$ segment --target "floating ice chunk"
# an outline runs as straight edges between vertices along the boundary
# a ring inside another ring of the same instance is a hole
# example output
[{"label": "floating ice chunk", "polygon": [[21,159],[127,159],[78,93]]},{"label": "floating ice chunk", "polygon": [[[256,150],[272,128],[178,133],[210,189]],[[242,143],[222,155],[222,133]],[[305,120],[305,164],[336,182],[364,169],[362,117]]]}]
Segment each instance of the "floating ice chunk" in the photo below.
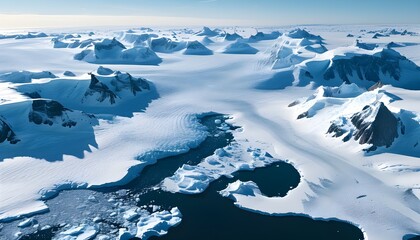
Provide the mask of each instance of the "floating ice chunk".
[{"label": "floating ice chunk", "polygon": [[138,210],[140,209],[136,208],[131,208],[133,209],[130,209],[126,211],[125,212],[123,216],[123,218],[127,220],[128,221],[133,221],[137,218],[139,217]]},{"label": "floating ice chunk", "polygon": [[109,240],[112,238],[106,235],[98,235],[97,238],[99,240]]},{"label": "floating ice chunk", "polygon": [[169,192],[177,192],[185,194],[197,194],[203,192],[211,182],[223,176],[231,177],[234,172],[241,170],[250,170],[268,165],[278,160],[271,157],[271,155],[259,149],[249,148],[248,150],[249,154],[244,154],[238,142],[224,148],[217,149],[213,155],[206,158],[199,164],[195,166],[187,165],[185,164],[175,172],[173,176],[164,179],[161,184],[162,189]]},{"label": "floating ice chunk", "polygon": [[86,224],[81,224],[81,225],[73,227],[65,231],[61,232],[55,237],[52,239],[69,240],[86,240],[94,238],[97,234],[99,229],[95,226],[90,226]]},{"label": "floating ice chunk", "polygon": [[231,156],[227,151],[222,148],[220,148],[216,150],[215,153],[217,156],[222,157],[227,157]]},{"label": "floating ice chunk", "polygon": [[141,216],[137,224],[137,232],[136,236],[140,238],[145,240],[153,236],[161,236],[167,233],[169,228],[178,225],[181,221],[182,215],[178,208],[174,207],[169,211],[165,210],[163,211],[157,212],[147,215]]},{"label": "floating ice chunk", "polygon": [[118,238],[116,239],[121,240],[129,240],[133,238],[132,234],[124,228],[120,228],[119,231]]},{"label": "floating ice chunk", "polygon": [[23,221],[18,224],[18,227],[23,228],[24,228],[28,227],[34,223],[34,219],[33,218],[29,218]]},{"label": "floating ice chunk", "polygon": [[88,198],[89,201],[94,202],[98,202],[98,201],[94,195],[90,195]]},{"label": "floating ice chunk", "polygon": [[50,225],[46,225],[42,227],[41,226],[41,230],[46,230],[52,228],[52,226]]},{"label": "floating ice chunk", "polygon": [[227,187],[219,192],[223,197],[227,197],[236,200],[235,195],[253,196],[260,195],[262,194],[259,188],[255,182],[251,181],[243,182],[239,180],[236,181],[232,183],[229,183]]}]

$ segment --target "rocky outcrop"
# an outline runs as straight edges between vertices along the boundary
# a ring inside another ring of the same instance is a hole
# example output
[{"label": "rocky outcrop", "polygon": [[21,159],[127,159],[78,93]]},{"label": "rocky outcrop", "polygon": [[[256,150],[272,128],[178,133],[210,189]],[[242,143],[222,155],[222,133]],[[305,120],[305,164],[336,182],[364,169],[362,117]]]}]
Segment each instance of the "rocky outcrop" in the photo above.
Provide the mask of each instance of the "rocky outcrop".
[{"label": "rocky outcrop", "polygon": [[99,94],[99,97],[97,97],[97,101],[102,102],[106,100],[107,99],[109,100],[110,104],[115,104],[116,100],[117,97],[115,93],[110,90],[107,85],[99,81],[97,77],[93,74],[90,74],[91,78],[91,81],[88,89],[85,93],[85,97],[88,96],[92,96],[97,93]]},{"label": "rocky outcrop", "polygon": [[[390,147],[394,139],[398,137],[398,120],[381,101],[372,106],[366,105],[361,112],[354,114],[351,118],[351,122],[357,129],[354,134],[354,139],[359,141],[360,144],[371,144],[374,146],[383,146]],[[373,118],[373,121],[368,120]]]},{"label": "rocky outcrop", "polygon": [[113,76],[97,76],[91,73],[91,81],[88,89],[85,93],[85,97],[92,96],[97,96],[97,101],[102,102],[108,100],[110,104],[115,104],[118,97],[118,93],[124,90],[129,90],[135,97],[138,92],[146,90],[150,90],[150,86],[147,80],[143,78],[136,78],[127,73],[123,73],[116,71]]},{"label": "rocky outcrop", "polygon": [[378,147],[390,147],[394,141],[398,136],[398,131],[399,121],[389,109],[381,102],[377,102],[366,106],[359,112],[354,114],[349,118],[341,117],[340,120],[333,122],[326,133],[332,134],[333,137],[340,137],[346,134],[346,135],[343,139],[345,142],[353,138],[361,144],[369,144],[373,146],[366,150],[370,151],[374,150]]},{"label": "rocky outcrop", "polygon": [[51,100],[35,99],[32,103],[32,108],[29,114],[29,121],[34,123],[38,125],[45,124],[52,126],[55,123],[60,123],[63,127],[67,127],[72,128],[70,127],[76,126],[77,122],[69,118],[66,112],[72,112],[72,110],[66,108],[57,101]]},{"label": "rocky outcrop", "polygon": [[[358,79],[376,82],[381,81],[381,74],[388,75],[393,79],[397,81],[401,78],[401,69],[400,65],[401,61],[409,61],[408,59],[391,49],[383,49],[382,51],[372,55],[357,55],[350,58],[343,58],[333,59],[330,66],[326,71],[323,76],[325,80],[336,79],[336,75],[346,83],[351,83],[350,78],[355,74]],[[416,70],[420,72],[420,70],[417,66]]]},{"label": "rocky outcrop", "polygon": [[12,144],[15,144],[19,142],[20,141],[17,137],[13,130],[10,127],[4,120],[0,118],[0,143],[7,141]]},{"label": "rocky outcrop", "polygon": [[151,65],[156,65],[162,62],[162,59],[156,55],[156,53],[148,47],[142,46],[136,46],[127,49],[122,43],[113,38],[114,39],[105,39],[100,42],[94,43],[94,46],[89,47],[81,52],[75,55],[73,59],[84,61],[91,63],[110,64],[128,64]]}]

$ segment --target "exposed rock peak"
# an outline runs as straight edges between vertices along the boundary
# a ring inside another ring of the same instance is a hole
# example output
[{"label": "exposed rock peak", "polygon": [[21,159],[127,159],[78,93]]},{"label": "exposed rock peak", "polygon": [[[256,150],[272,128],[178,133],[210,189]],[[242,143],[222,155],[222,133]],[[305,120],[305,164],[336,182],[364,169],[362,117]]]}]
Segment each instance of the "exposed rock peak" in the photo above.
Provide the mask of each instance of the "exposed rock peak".
[{"label": "exposed rock peak", "polygon": [[85,96],[95,95],[93,94],[98,93],[99,93],[99,97],[96,99],[100,102],[104,102],[107,98],[111,104],[115,104],[115,101],[117,97],[116,94],[109,89],[108,86],[98,80],[98,79],[94,74],[90,74],[91,78],[91,83],[90,81],[89,89],[86,91]]},{"label": "exposed rock peak", "polygon": [[115,104],[118,97],[117,93],[128,90],[134,95],[144,90],[150,90],[150,86],[146,79],[142,78],[136,78],[127,73],[117,71],[105,76],[101,76],[90,73],[91,81],[88,89],[85,93],[85,97],[88,96],[92,96],[98,94],[97,101],[102,102],[108,99],[110,104]]},{"label": "exposed rock peak", "polygon": [[19,142],[20,141],[16,136],[14,132],[10,127],[4,120],[0,119],[0,143],[7,141],[12,144],[15,144]]},{"label": "exposed rock peak", "polygon": [[72,112],[71,110],[64,107],[63,105],[56,101],[50,100],[39,99],[35,99],[32,103],[32,108],[29,114],[29,121],[34,123],[38,125],[45,124],[50,125],[50,126],[59,121],[63,127],[70,127],[74,126],[78,123],[72,120],[67,116],[66,112]]},{"label": "exposed rock peak", "polygon": [[332,123],[327,133],[333,133],[333,137],[340,137],[347,133],[347,134],[343,139],[343,141],[349,141],[352,137],[361,144],[370,144],[373,146],[367,150],[371,151],[381,146],[390,147],[394,141],[394,139],[398,137],[398,131],[399,121],[389,109],[385,106],[383,102],[376,102],[370,105],[366,105],[361,111],[354,114],[349,118],[342,117],[339,120]]},{"label": "exposed rock peak", "polygon": [[349,83],[351,82],[349,77],[353,77],[353,74],[356,73],[358,79],[376,82],[382,81],[380,74],[388,75],[392,78],[397,81],[400,79],[401,75],[400,61],[408,61],[405,57],[401,55],[397,52],[391,49],[384,49],[380,52],[373,55],[357,55],[350,58],[345,58],[333,59],[331,65],[324,74],[324,79],[327,80],[334,79],[337,74],[344,82]]},{"label": "exposed rock peak", "polygon": [[398,120],[390,110],[382,102],[378,102],[373,105],[369,105],[365,106],[361,112],[354,114],[351,118],[351,122],[357,129],[354,135],[355,140],[359,140],[359,144],[371,144],[374,146],[383,146],[390,147],[394,140],[394,139],[398,137]]}]

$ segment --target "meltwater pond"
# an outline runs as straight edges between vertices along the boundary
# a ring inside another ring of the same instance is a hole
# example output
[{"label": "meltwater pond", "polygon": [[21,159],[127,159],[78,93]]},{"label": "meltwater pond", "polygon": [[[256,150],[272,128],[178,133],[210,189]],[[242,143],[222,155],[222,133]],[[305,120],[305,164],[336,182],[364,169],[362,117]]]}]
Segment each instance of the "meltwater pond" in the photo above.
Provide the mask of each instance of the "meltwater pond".
[{"label": "meltwater pond", "polygon": [[[302,216],[274,216],[264,215],[237,208],[230,199],[222,197],[218,192],[236,180],[255,182],[263,194],[269,196],[282,196],[299,184],[300,178],[299,174],[293,166],[284,162],[276,162],[264,168],[258,168],[253,171],[240,171],[233,174],[233,178],[222,177],[211,183],[204,193],[193,195],[166,192],[155,187],[165,178],[173,175],[176,170],[184,164],[197,165],[205,158],[213,154],[216,149],[229,145],[233,140],[232,134],[228,131],[221,131],[214,120],[225,118],[220,115],[212,115],[201,118],[201,123],[208,127],[209,136],[200,146],[186,153],[162,159],[155,164],[145,167],[138,177],[125,186],[98,189],[94,192],[90,190],[74,190],[61,193],[55,198],[47,201],[51,211],[43,215],[37,216],[39,223],[45,224],[54,216],[57,220],[48,224],[56,227],[30,234],[22,235],[21,239],[50,239],[54,236],[59,239],[54,231],[60,231],[56,223],[61,223],[59,227],[65,228],[64,221],[70,217],[77,207],[72,204],[92,196],[95,198],[78,217],[81,222],[86,222],[86,218],[93,218],[99,215],[104,219],[90,222],[101,223],[100,227],[97,231],[96,236],[111,235],[116,236],[123,223],[111,217],[107,219],[102,216],[113,216],[112,204],[106,199],[110,196],[117,195],[120,201],[141,206],[160,206],[162,210],[178,207],[182,215],[182,221],[178,226],[170,228],[168,234],[160,237],[152,237],[148,239],[239,239],[243,240],[250,239],[335,239],[350,240],[363,239],[363,233],[356,227],[346,222],[316,220]],[[72,226],[78,219],[72,219]],[[101,214],[94,211],[101,211],[107,214]],[[91,210],[86,214],[87,209]]]}]

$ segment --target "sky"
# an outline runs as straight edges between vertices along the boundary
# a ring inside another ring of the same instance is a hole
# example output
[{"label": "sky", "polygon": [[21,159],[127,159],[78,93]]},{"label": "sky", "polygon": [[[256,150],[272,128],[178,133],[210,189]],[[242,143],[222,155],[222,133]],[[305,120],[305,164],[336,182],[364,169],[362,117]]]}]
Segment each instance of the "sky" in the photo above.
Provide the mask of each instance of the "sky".
[{"label": "sky", "polygon": [[420,0],[286,0],[152,0],[0,0],[0,28],[27,27],[91,26],[112,25],[131,25],[196,26],[200,25],[219,26],[233,25],[274,26],[302,24],[420,24]]}]

